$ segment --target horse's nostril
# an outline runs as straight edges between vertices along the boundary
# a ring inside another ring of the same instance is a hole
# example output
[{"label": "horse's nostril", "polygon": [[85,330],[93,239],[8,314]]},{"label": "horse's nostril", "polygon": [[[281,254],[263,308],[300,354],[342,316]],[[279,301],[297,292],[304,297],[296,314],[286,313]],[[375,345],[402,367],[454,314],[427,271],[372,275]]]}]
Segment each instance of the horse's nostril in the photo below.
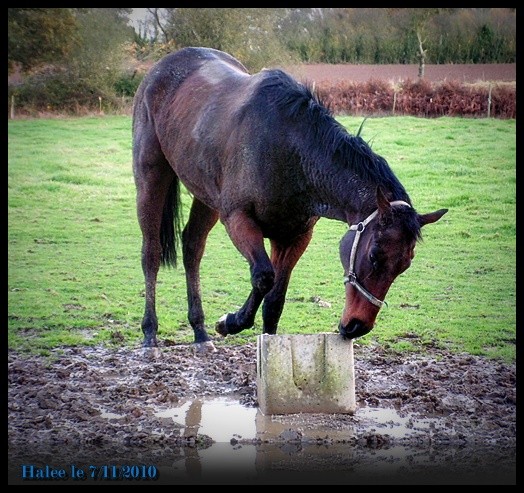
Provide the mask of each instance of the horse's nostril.
[{"label": "horse's nostril", "polygon": [[357,319],[352,319],[348,325],[344,326],[341,323],[339,326],[339,331],[343,338],[350,340],[364,335],[371,331],[372,327],[368,326],[361,321]]}]

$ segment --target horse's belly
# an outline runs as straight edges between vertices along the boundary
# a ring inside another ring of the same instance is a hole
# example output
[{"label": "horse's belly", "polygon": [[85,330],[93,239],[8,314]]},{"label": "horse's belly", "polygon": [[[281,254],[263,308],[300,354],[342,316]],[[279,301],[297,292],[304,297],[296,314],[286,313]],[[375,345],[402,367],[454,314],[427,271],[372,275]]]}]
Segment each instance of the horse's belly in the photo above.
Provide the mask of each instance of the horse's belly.
[{"label": "horse's belly", "polygon": [[195,175],[191,174],[190,176],[177,173],[182,183],[191,194],[200,201],[212,209],[219,210],[220,204],[220,191],[217,183],[213,180],[203,180],[195,179]]},{"label": "horse's belly", "polygon": [[300,236],[309,230],[316,223],[317,218],[311,216],[306,208],[295,209],[292,207],[286,207],[284,206],[277,211],[273,209],[265,210],[258,213],[255,219],[260,226],[264,236],[268,238],[282,241]]}]

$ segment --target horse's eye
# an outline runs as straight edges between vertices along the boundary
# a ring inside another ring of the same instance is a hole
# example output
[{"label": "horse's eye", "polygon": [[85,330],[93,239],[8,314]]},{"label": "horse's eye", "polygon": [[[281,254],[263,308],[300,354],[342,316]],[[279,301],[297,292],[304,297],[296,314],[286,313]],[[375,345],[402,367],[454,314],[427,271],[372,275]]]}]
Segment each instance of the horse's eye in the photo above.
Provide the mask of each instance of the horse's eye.
[{"label": "horse's eye", "polygon": [[373,270],[378,270],[379,264],[379,263],[376,257],[372,252],[369,257],[370,262],[373,268]]}]

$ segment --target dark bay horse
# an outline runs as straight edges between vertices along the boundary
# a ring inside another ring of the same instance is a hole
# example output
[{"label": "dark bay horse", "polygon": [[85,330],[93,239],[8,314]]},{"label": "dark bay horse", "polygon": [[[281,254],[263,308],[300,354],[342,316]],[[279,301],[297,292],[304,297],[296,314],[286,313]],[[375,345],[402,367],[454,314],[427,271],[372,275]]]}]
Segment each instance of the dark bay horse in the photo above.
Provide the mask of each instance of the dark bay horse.
[{"label": "dark bay horse", "polygon": [[[315,224],[321,216],[345,222],[351,227],[340,242],[340,255],[345,275],[345,305],[339,325],[341,336],[350,339],[364,335],[371,330],[387,292],[395,278],[409,267],[423,226],[438,221],[448,209],[419,215],[412,206],[409,196],[384,159],[373,152],[362,138],[349,134],[311,90],[280,70],[266,70],[250,75],[241,63],[226,53],[209,48],[186,48],[162,58],[147,74],[136,93],[133,114],[133,167],[137,193],[137,214],[143,237],[142,264],[145,280],[145,310],[142,323],[145,347],[156,347],[158,324],[155,305],[155,289],[160,265],[176,264],[176,243],[181,235],[183,260],[187,283],[188,319],[194,331],[195,344],[211,341],[206,329],[201,297],[199,268],[209,232],[220,219],[233,243],[249,263],[252,289],[244,304],[237,312],[225,315],[216,323],[216,331],[223,336],[237,333],[253,325],[256,313],[262,303],[263,333],[276,334],[292,270],[310,242]],[[186,225],[181,225],[180,182],[193,195],[193,202]],[[270,240],[271,252],[269,257],[264,246],[264,237]]]}]

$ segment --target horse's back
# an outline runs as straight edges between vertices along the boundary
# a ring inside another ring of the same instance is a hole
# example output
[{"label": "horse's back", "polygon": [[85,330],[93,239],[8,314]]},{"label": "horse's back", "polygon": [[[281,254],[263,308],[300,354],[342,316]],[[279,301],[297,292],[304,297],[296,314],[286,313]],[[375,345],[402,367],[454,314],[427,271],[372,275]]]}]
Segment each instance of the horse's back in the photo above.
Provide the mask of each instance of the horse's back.
[{"label": "horse's back", "polygon": [[[147,73],[135,94],[133,110],[133,151],[135,175],[140,174],[142,168],[148,169],[152,165],[163,162],[167,159],[173,165],[169,149],[174,143],[174,134],[178,132],[172,125],[180,124],[178,130],[189,127],[198,110],[197,105],[189,102],[195,98],[202,108],[205,103],[202,97],[188,97],[181,88],[185,82],[186,92],[190,92],[195,88],[202,87],[201,91],[211,100],[215,97],[204,89],[203,81],[209,86],[228,73],[245,78],[248,74],[246,68],[237,60],[227,53],[210,48],[188,47],[162,57]],[[183,116],[179,113],[188,112]]]},{"label": "horse's back", "polygon": [[135,95],[134,110],[134,118],[137,118],[142,104],[146,104],[147,108],[154,108],[159,104],[164,104],[172,100],[176,92],[186,79],[210,62],[220,62],[238,71],[247,73],[246,68],[235,58],[224,52],[210,48],[188,47],[165,56],[155,64],[144,78]]}]

